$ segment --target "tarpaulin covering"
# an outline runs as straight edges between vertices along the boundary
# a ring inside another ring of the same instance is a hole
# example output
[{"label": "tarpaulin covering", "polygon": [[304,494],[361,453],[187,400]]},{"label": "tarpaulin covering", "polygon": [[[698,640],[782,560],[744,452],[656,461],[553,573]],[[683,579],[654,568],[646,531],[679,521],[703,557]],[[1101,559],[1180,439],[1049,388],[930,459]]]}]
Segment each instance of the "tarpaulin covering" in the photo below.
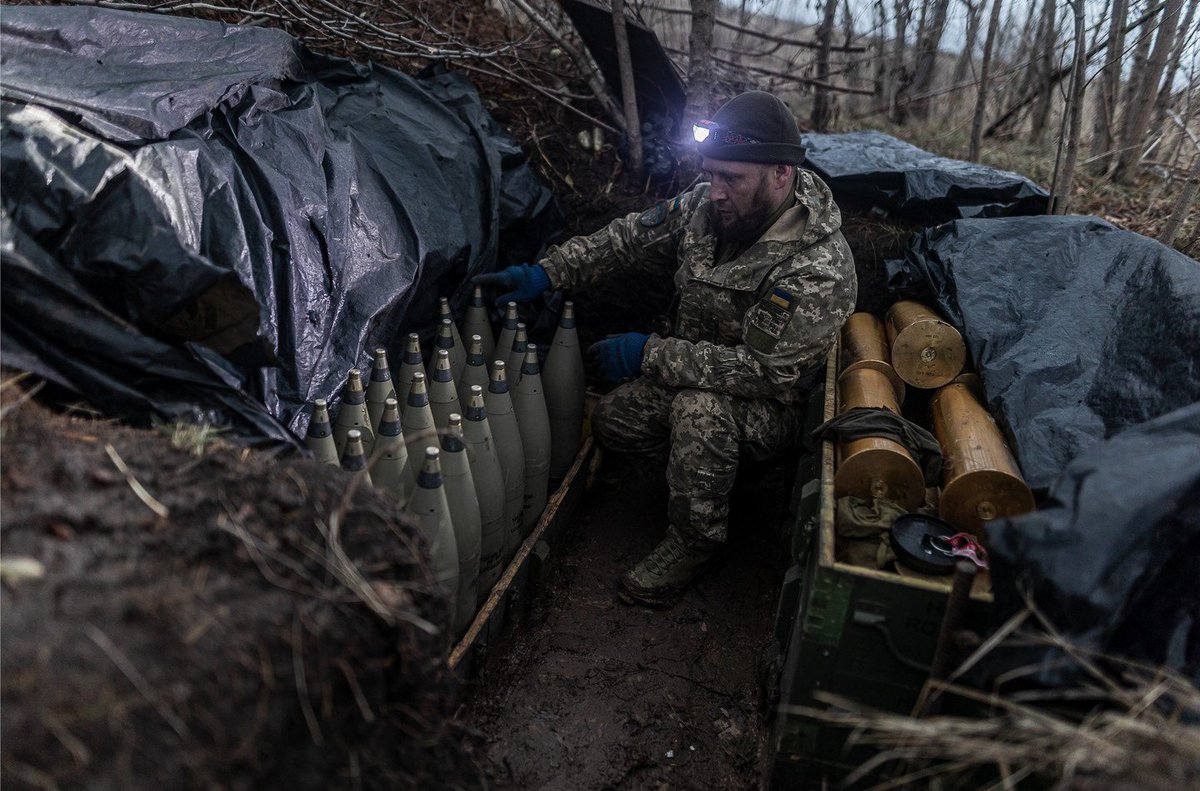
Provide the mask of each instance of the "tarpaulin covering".
[{"label": "tarpaulin covering", "polygon": [[887,262],[896,294],[932,299],[964,336],[972,363],[981,376],[990,411],[1007,432],[1024,476],[1035,491],[1045,491],[1069,462],[1097,442],[1128,428],[1200,400],[1200,263],[1147,237],[1121,230],[1096,217],[1044,216],[1039,217],[957,221],[915,234],[904,260]]},{"label": "tarpaulin covering", "polygon": [[530,169],[520,148],[488,115],[471,83],[458,74],[435,70],[414,79],[394,69],[314,55],[283,31],[100,8],[6,7],[0,25],[3,59],[3,208],[0,218],[4,361],[50,378],[112,413],[145,420],[148,412],[167,420],[205,417],[227,423],[237,436],[291,442],[284,425],[300,432],[307,421],[300,409],[313,398],[336,396],[350,367],[367,363],[369,350],[381,344],[398,357],[403,333],[428,327],[440,295],[465,300],[464,278],[507,260],[531,258],[559,220],[549,192]]},{"label": "tarpaulin covering", "polygon": [[[1047,503],[1037,512],[987,527],[998,618],[1004,620],[1025,607],[1017,585],[1026,588],[1051,623],[1077,648],[1173,667],[1200,684],[1200,404],[1193,404],[1096,443],[1071,462],[1055,484]],[[1006,668],[1038,664],[1038,682],[1058,686],[1079,670],[1057,652],[1036,648],[997,658]]]},{"label": "tarpaulin covering", "polygon": [[1049,193],[1024,176],[984,165],[939,156],[879,131],[860,131],[840,134],[806,133],[802,138],[807,151],[806,164],[829,185],[840,207],[863,213],[878,212],[893,218],[927,226],[961,218],[994,217],[1043,214],[1046,208]]},{"label": "tarpaulin covering", "polygon": [[[675,67],[653,31],[641,22],[626,18],[626,26],[634,85],[640,117],[645,122],[650,116],[669,118],[663,133],[670,137],[683,117],[687,97],[686,89]],[[587,0],[562,0],[562,6],[574,25],[582,41],[597,63],[606,83],[619,100],[623,99],[612,13],[610,6]]]}]

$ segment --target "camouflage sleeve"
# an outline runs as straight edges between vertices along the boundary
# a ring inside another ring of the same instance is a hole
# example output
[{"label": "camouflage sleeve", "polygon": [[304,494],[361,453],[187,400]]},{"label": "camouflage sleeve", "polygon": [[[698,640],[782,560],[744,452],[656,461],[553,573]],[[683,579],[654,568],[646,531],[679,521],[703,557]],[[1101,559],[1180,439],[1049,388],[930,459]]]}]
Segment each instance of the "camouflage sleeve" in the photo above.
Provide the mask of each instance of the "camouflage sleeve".
[{"label": "camouflage sleeve", "polygon": [[554,287],[579,291],[595,280],[629,267],[650,265],[675,268],[675,256],[684,229],[707,193],[707,185],[702,185],[672,199],[661,202],[641,213],[632,213],[612,221],[605,227],[588,236],[578,236],[551,248],[539,263],[544,267]]},{"label": "camouflage sleeve", "polygon": [[856,294],[856,282],[848,248],[840,237],[804,251],[805,265],[772,283],[764,296],[743,315],[743,342],[733,347],[653,335],[646,344],[641,368],[644,375],[665,386],[710,390],[747,398],[782,397],[803,378],[818,370],[847,316],[852,312]]}]

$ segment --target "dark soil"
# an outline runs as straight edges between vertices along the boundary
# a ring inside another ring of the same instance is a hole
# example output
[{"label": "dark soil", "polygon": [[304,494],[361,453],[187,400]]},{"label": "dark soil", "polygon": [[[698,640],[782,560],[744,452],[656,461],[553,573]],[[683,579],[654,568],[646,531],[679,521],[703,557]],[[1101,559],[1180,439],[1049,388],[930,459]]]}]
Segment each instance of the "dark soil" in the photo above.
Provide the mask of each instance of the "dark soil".
[{"label": "dark soil", "polygon": [[[349,474],[299,459],[277,460],[217,442],[199,454],[173,447],[167,435],[56,415],[30,400],[12,409],[19,387],[4,388],[1,549],[5,567],[2,612],[2,764],[6,788],[446,788],[480,786],[480,776],[462,756],[460,731],[448,723],[453,685],[444,668],[446,602],[428,594],[424,544],[389,501],[367,489],[346,496]],[[170,511],[164,518],[139,499],[105,448],[109,445],[148,493]],[[362,576],[354,582],[338,570],[350,566]],[[13,576],[22,566],[35,568],[32,575]]]},{"label": "dark soil", "polygon": [[786,510],[784,463],[760,470],[739,483],[735,496],[730,539],[721,561],[669,611],[624,606],[615,600],[617,579],[660,540],[666,525],[666,487],[662,468],[609,456],[599,480],[585,500],[552,580],[526,628],[491,657],[489,668],[470,696],[466,716],[487,736],[486,767],[496,788],[534,789],[757,788],[765,731],[759,713],[759,677],[779,583],[777,529]]},{"label": "dark soil", "polygon": [[894,300],[887,288],[886,260],[902,258],[911,236],[919,227],[843,211],[842,231],[853,254],[857,276],[858,292],[855,310],[875,313],[881,316],[884,309]]}]

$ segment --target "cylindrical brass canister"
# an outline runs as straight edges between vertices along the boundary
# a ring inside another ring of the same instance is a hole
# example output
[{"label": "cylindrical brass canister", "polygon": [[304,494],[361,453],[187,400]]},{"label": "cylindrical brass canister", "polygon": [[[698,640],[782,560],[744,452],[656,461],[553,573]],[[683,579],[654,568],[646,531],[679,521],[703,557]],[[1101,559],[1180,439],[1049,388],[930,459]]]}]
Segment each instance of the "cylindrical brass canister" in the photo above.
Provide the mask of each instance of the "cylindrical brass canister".
[{"label": "cylindrical brass canister", "polygon": [[993,419],[965,383],[954,383],[941,388],[931,399],[932,429],[942,448],[944,459],[942,492],[940,496],[939,515],[955,527],[981,536],[984,522],[1000,517],[1012,516],[1032,511],[1035,506],[1034,498]]},{"label": "cylindrical brass canister", "polygon": [[971,393],[982,405],[985,400],[981,379],[978,373],[972,371],[964,370],[951,381],[952,384],[963,384],[967,386]]},{"label": "cylindrical brass canister", "polygon": [[898,402],[903,402],[905,394],[905,386],[903,380],[897,375],[890,362],[890,351],[882,322],[871,313],[859,312],[851,315],[847,320],[841,332],[841,350],[839,378],[848,372],[862,368],[871,368],[884,373],[892,384]]},{"label": "cylindrical brass canister", "polygon": [[901,301],[894,304],[887,314],[885,323],[890,351],[890,361],[897,374],[907,383],[918,388],[933,389],[947,384],[962,371],[966,356],[965,344],[959,332],[929,307],[917,301]]},{"label": "cylindrical brass canister", "polygon": [[[923,471],[905,448],[895,441],[880,437],[868,437],[838,444],[837,464],[834,480],[835,497],[849,496],[886,498],[911,511],[920,506],[924,495]],[[838,382],[840,412],[859,407],[878,407],[900,414],[894,390],[887,377],[880,371],[870,368],[860,368],[844,374]]]}]

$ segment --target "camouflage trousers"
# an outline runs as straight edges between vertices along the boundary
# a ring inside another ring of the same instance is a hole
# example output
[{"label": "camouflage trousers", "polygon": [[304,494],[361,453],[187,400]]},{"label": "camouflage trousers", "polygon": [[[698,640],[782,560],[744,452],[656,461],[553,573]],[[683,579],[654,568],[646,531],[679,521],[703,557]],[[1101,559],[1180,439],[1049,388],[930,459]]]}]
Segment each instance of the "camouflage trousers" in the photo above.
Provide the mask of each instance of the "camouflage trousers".
[{"label": "camouflage trousers", "polygon": [[671,523],[687,538],[722,542],[726,539],[730,495],[741,458],[766,459],[800,443],[805,421],[804,407],[767,399],[748,399],[707,390],[669,388],[638,378],[619,387],[601,398],[592,416],[592,429],[602,446],[620,453],[668,454],[667,477],[669,492],[668,512]]}]

